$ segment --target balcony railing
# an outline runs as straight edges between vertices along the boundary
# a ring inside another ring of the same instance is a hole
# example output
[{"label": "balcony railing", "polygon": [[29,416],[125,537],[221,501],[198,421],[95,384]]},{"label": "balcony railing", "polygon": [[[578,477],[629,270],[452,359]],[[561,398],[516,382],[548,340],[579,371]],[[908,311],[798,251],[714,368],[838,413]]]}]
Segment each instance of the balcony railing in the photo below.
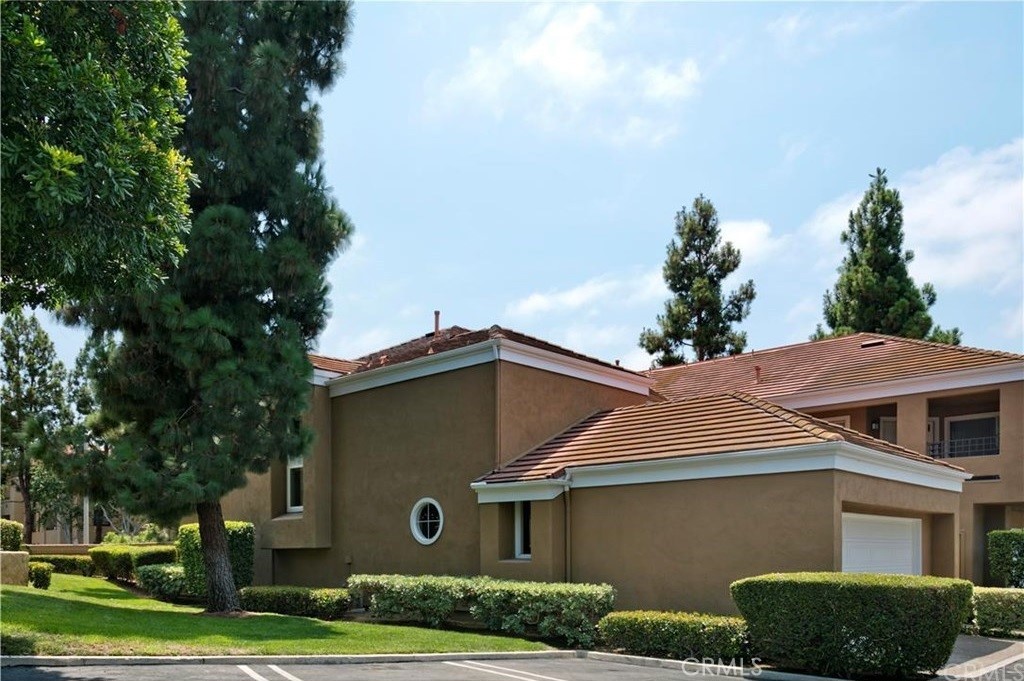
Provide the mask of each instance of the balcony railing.
[{"label": "balcony railing", "polygon": [[999,436],[986,436],[984,437],[966,438],[929,443],[928,448],[929,455],[935,458],[947,458],[994,455],[999,454]]}]

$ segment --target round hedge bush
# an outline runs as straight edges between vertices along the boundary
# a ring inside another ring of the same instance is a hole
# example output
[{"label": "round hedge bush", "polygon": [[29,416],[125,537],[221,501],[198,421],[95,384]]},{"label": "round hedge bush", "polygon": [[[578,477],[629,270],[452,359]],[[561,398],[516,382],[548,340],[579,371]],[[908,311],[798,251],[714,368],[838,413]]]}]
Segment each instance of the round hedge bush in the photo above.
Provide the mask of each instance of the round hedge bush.
[{"label": "round hedge bush", "polygon": [[943,578],[830,572],[774,574],[739,580],[731,585],[732,596],[748,625],[752,653],[776,665],[827,676],[879,675],[889,677],[909,677],[921,672],[935,673],[949,659],[956,637],[970,613],[972,589],[970,581]]}]

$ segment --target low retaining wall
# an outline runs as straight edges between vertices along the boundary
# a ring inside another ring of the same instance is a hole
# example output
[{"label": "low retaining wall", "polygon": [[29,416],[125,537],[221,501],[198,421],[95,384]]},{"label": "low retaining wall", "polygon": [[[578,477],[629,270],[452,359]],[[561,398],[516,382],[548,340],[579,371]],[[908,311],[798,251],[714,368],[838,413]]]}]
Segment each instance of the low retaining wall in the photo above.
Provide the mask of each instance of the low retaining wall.
[{"label": "low retaining wall", "polygon": [[0,583],[7,584],[25,586],[28,584],[28,580],[29,572],[28,568],[29,558],[29,553],[24,551],[0,551]]},{"label": "low retaining wall", "polygon": [[31,544],[27,546],[28,550],[31,555],[88,555],[88,550],[98,544]]}]

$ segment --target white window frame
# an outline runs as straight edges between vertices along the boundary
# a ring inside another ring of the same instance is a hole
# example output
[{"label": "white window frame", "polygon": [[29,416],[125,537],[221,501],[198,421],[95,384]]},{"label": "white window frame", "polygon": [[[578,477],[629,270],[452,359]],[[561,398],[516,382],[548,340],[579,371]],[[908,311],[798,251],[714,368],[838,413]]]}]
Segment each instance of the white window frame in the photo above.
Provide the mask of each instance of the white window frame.
[{"label": "white window frame", "polygon": [[851,416],[848,414],[844,415],[836,415],[819,417],[821,420],[841,426],[850,429],[851,427]]},{"label": "white window frame", "polygon": [[[416,541],[422,545],[430,545],[436,542],[443,532],[444,524],[444,512],[439,502],[432,498],[428,497],[424,497],[414,504],[411,512],[409,521],[411,534]],[[437,509],[439,518],[438,530],[432,537],[428,537],[421,532],[419,525],[419,512],[428,505],[432,505]]]},{"label": "white window frame", "polygon": [[[898,443],[898,421],[897,417],[881,416],[879,419],[878,439],[896,444]],[[882,434],[883,430],[882,423],[891,423],[896,437],[891,441],[885,439]]]},{"label": "white window frame", "polygon": [[[530,536],[531,540],[530,553],[524,552],[524,539],[523,504],[531,504],[531,501],[516,501],[514,511],[514,558],[521,560],[530,560],[532,557],[532,526]],[[530,510],[530,518],[532,521],[532,504]]]},{"label": "white window frame", "polygon": [[987,412],[952,416],[945,417],[944,430],[945,442],[951,442],[950,427],[951,423],[954,422],[991,418],[995,418],[996,424],[996,431],[995,435],[998,439],[1000,428],[999,412]]},{"label": "white window frame", "polygon": [[[292,470],[297,469],[304,469],[304,458],[300,456],[289,456],[286,467],[286,506],[287,512],[292,513],[302,512],[304,508],[304,504],[296,505],[292,505]],[[305,485],[305,476],[303,471],[302,480],[303,488]],[[304,502],[304,489],[300,491]]]}]

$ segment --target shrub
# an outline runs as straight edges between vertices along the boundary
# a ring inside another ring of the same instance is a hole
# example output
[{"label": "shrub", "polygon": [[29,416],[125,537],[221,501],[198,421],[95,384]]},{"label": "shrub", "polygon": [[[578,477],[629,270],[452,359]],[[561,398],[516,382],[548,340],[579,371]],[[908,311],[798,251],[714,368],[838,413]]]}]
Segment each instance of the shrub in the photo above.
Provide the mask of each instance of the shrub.
[{"label": "shrub", "polygon": [[492,630],[515,634],[525,633],[528,626],[534,626],[541,636],[565,640],[570,646],[593,647],[597,637],[596,623],[613,608],[615,590],[608,585],[526,582],[482,579],[475,586],[470,611],[474,618]]},{"label": "shrub", "polygon": [[[251,585],[253,577],[254,551],[254,527],[252,523],[237,521],[225,521],[229,553],[235,587],[240,589]],[[184,568],[188,593],[195,595],[204,595],[206,590],[206,578],[198,523],[193,523],[180,526],[176,544],[181,562]]]},{"label": "shrub", "polygon": [[421,622],[433,627],[439,627],[452,616],[459,602],[465,600],[470,593],[474,582],[472,578],[442,576],[354,575],[347,580],[350,590],[359,592],[363,603],[369,602],[370,611],[376,617]]},{"label": "shrub", "polygon": [[102,545],[89,549],[89,555],[95,565],[95,571],[113,580],[132,581],[135,577],[135,572],[137,568],[148,565],[171,563],[176,561],[176,551],[174,546],[108,545]]},{"label": "shrub", "polygon": [[54,572],[62,574],[75,574],[88,577],[93,575],[95,568],[94,562],[90,556],[84,555],[32,555],[34,561],[52,564]]},{"label": "shrub", "polygon": [[102,543],[107,544],[140,544],[169,543],[171,538],[170,532],[153,524],[146,524],[135,534],[120,534],[116,532],[109,532],[103,535]]},{"label": "shrub", "polygon": [[23,524],[18,522],[4,519],[0,519],[0,550],[7,551],[20,551],[24,532],[24,528]]},{"label": "shrub", "polygon": [[679,612],[624,611],[610,613],[601,619],[597,626],[602,639],[612,648],[620,649],[628,654],[681,659],[713,659],[723,664],[737,661],[746,657],[746,624],[742,618]]},{"label": "shrub", "polygon": [[972,586],[968,581],[942,578],[843,573],[792,573],[766,575],[740,580],[731,585],[732,596],[748,624],[751,653],[780,665],[826,676],[877,675],[906,677],[922,671],[934,673],[949,659],[956,637],[969,614]]},{"label": "shrub", "polygon": [[377,575],[352,575],[348,581],[349,591],[364,603],[369,603],[370,612],[376,617],[422,622],[438,627],[451,617],[460,603],[468,605],[473,618],[492,631],[520,634],[532,626],[541,636],[564,639],[569,645],[592,646],[596,639],[596,622],[611,610],[614,598],[614,589],[607,585],[524,582],[475,577]]},{"label": "shrub", "polygon": [[973,623],[979,633],[989,635],[1021,635],[1024,631],[1024,589],[974,587],[973,594],[974,618]]},{"label": "shrub", "polygon": [[1019,529],[999,530],[989,532],[987,536],[987,548],[991,573],[998,578],[1003,579],[1007,587],[1024,588],[1024,527]]},{"label": "shrub", "polygon": [[29,580],[32,586],[41,589],[48,589],[50,585],[53,568],[51,564],[43,562],[33,562],[28,563],[29,569]]},{"label": "shrub", "polygon": [[241,589],[239,593],[242,609],[254,612],[269,612],[287,615],[310,617],[325,620],[339,620],[347,610],[350,601],[347,589],[319,588],[321,589],[292,586],[252,586]]},{"label": "shrub", "polygon": [[186,595],[186,584],[184,568],[178,564],[157,564],[141,566],[136,570],[136,578],[140,587],[151,595],[161,600],[176,601]]}]

